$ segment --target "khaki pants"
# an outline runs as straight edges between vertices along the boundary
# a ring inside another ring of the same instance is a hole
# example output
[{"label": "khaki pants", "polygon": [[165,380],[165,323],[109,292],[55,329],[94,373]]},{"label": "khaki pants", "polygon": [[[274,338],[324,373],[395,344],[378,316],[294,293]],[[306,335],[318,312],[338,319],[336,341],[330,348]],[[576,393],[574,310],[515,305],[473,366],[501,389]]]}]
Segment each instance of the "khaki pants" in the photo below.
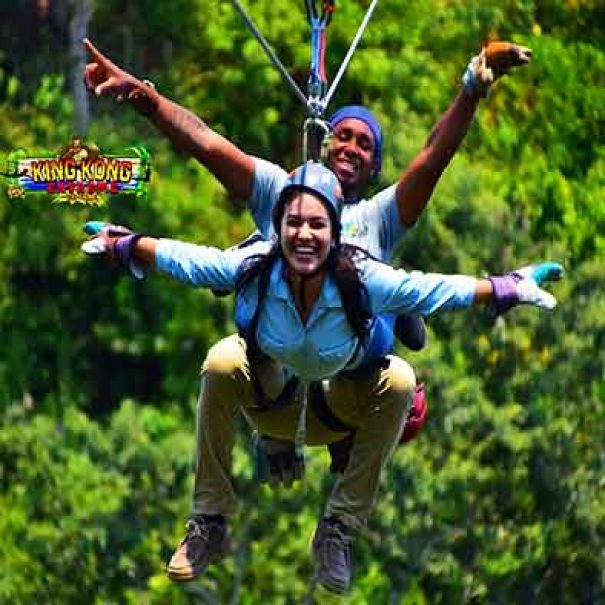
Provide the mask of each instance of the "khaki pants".
[{"label": "khaki pants", "polygon": [[[222,340],[210,349],[202,369],[201,389],[198,406],[196,471],[194,494],[194,513],[231,515],[236,509],[236,499],[231,480],[231,457],[235,434],[235,416],[240,409],[262,434],[294,441],[301,403],[298,395],[290,405],[274,411],[259,411],[254,408],[254,393],[245,341],[236,334]],[[363,525],[376,499],[381,471],[395,448],[411,402],[415,384],[414,372],[407,362],[389,355],[389,366],[359,378],[337,376],[323,383],[327,403],[333,414],[346,424],[357,428],[348,466],[336,483],[327,503],[325,516],[337,516],[350,527],[357,528]],[[332,431],[323,425],[312,409],[307,406],[305,442],[309,445],[325,444],[340,440],[345,434]],[[285,382],[281,364],[267,361],[254,369],[268,397],[275,398],[282,391]]]}]

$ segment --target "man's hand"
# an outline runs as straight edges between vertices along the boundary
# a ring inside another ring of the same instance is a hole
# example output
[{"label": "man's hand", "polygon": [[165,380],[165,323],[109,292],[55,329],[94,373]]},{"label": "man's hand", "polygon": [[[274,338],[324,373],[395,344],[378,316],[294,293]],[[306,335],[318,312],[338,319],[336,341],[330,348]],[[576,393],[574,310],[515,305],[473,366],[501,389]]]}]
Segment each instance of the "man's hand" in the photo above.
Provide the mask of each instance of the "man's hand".
[{"label": "man's hand", "polygon": [[88,90],[96,96],[110,96],[120,101],[128,96],[133,90],[140,86],[141,82],[133,76],[120,68],[111,61],[105,56],[94,46],[90,40],[85,38],[83,41],[83,45],[90,54],[92,62],[87,64],[84,71],[84,81]]},{"label": "man's hand", "polygon": [[150,120],[167,138],[176,149],[189,156],[193,157],[212,173],[225,187],[233,199],[248,200],[252,194],[255,160],[231,142],[214,131],[198,116],[160,94],[149,81],[139,79],[119,67],[97,49],[90,40],[84,38],[83,43],[90,56],[91,60],[84,69],[84,81],[87,89],[96,96],[109,96],[118,101],[124,100],[138,112]]},{"label": "man's hand", "polygon": [[112,96],[118,103],[126,99],[139,113],[150,117],[157,108],[157,95],[151,82],[139,80],[116,65],[100,52],[88,39],[84,39],[83,44],[90,54],[93,62],[87,64],[84,70],[84,81],[87,89],[96,96]]},{"label": "man's hand", "polygon": [[495,41],[487,44],[484,48],[487,68],[492,69],[495,81],[512,68],[524,65],[531,60],[532,52],[530,48],[503,41]]},{"label": "man's hand", "polygon": [[494,82],[512,68],[526,64],[531,60],[532,50],[526,47],[503,41],[493,41],[484,46],[480,54],[472,58],[462,78],[464,90],[469,94],[477,94],[485,97],[489,89]]}]

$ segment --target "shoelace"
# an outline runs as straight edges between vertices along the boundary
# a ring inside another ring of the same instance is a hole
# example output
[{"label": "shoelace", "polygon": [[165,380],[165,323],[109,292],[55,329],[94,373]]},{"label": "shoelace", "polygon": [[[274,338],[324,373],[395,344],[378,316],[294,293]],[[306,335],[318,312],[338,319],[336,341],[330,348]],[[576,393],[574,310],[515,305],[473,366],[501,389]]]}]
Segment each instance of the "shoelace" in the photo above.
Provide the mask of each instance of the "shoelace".
[{"label": "shoelace", "polygon": [[186,530],[186,535],[185,540],[197,537],[203,540],[209,540],[209,532],[208,528],[206,524],[203,520],[199,520],[192,518],[187,521],[185,526]]}]

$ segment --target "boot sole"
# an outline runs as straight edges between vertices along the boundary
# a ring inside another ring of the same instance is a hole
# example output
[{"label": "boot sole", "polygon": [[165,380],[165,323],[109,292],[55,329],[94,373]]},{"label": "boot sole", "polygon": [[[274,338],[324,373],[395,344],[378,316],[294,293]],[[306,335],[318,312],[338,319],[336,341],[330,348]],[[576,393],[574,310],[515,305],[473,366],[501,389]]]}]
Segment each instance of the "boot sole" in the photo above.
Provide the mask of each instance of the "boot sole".
[{"label": "boot sole", "polygon": [[323,605],[337,605],[344,604],[348,602],[348,597],[347,593],[337,593],[327,588],[323,584],[319,583],[315,591],[315,598],[317,603],[321,603]]},{"label": "boot sole", "polygon": [[[312,579],[312,585],[318,589],[322,590],[330,595],[336,596],[345,596],[348,592],[350,582],[343,586],[344,584],[332,582],[328,579],[321,577],[320,570],[320,566],[315,562]],[[315,555],[314,551],[312,555]]]},{"label": "boot sole", "polygon": [[178,582],[188,582],[197,579],[206,569],[209,565],[218,563],[224,559],[227,555],[228,551],[220,553],[216,553],[210,557],[207,564],[197,566],[186,569],[176,569],[168,566],[166,569],[166,575],[170,580]]},{"label": "boot sole", "polygon": [[341,596],[346,594],[348,589],[348,585],[343,585],[340,583],[335,583],[322,579],[318,577],[318,585],[322,587],[325,590],[332,594]]}]

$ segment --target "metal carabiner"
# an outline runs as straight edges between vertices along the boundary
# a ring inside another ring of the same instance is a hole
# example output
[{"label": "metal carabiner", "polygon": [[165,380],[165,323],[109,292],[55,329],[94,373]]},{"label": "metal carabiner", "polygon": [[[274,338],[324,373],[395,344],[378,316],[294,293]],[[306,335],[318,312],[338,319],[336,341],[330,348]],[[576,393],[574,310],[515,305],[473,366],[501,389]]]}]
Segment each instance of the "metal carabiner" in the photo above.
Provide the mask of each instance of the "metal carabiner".
[{"label": "metal carabiner", "polygon": [[327,153],[332,129],[329,123],[319,117],[309,117],[304,121],[303,128],[303,162],[310,160],[326,162],[327,158]]}]

